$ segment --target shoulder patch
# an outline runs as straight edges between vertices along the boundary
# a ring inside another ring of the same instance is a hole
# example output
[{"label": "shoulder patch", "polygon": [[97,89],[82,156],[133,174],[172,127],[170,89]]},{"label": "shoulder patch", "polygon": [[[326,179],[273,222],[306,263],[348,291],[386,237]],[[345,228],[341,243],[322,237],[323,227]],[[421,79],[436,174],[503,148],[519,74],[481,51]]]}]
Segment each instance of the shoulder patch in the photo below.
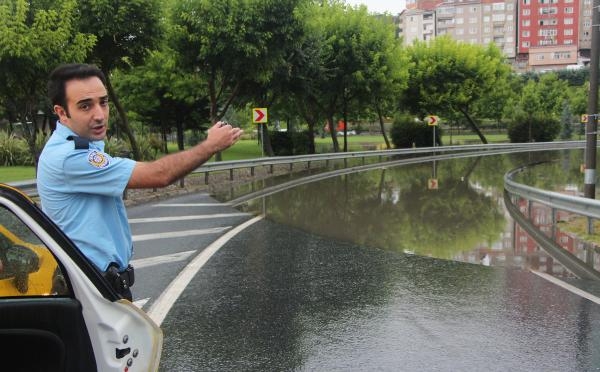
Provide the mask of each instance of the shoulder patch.
[{"label": "shoulder patch", "polygon": [[110,163],[109,158],[103,153],[96,150],[95,150],[88,152],[88,160],[89,164],[97,168],[103,168],[107,167]]}]

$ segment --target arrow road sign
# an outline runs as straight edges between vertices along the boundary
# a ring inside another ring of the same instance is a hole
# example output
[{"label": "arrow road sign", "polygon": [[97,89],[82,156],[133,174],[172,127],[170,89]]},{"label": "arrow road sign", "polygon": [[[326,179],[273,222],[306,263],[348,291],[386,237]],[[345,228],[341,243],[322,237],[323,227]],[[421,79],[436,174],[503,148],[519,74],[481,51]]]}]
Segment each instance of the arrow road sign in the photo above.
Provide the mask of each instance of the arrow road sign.
[{"label": "arrow road sign", "polygon": [[267,123],[268,118],[267,109],[268,108],[253,108],[252,113],[253,111],[253,123]]},{"label": "arrow road sign", "polygon": [[426,119],[429,126],[437,126],[438,124],[439,119],[437,116],[433,115],[428,115]]}]

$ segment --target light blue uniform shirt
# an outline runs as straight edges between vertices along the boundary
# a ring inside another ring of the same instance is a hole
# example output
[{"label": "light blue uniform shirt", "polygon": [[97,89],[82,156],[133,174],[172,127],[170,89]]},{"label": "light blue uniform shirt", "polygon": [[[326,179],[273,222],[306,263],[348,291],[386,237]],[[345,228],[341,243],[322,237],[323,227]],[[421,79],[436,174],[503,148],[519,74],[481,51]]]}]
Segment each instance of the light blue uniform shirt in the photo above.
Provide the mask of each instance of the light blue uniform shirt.
[{"label": "light blue uniform shirt", "polygon": [[75,149],[75,142],[66,138],[77,135],[67,127],[57,122],[57,127],[42,151],[38,165],[37,184],[43,210],[100,270],[105,271],[111,262],[116,263],[121,271],[126,268],[133,253],[131,233],[122,196],[136,163],[131,159],[112,157],[104,152],[104,141],[89,141],[89,149]]}]

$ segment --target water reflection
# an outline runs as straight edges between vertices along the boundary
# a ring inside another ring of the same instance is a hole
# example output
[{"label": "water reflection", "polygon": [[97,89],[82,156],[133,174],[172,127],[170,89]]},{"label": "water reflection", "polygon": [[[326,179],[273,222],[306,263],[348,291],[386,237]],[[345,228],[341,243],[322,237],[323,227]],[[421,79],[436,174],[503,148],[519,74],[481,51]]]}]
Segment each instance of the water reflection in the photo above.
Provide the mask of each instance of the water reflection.
[{"label": "water reflection", "polygon": [[[583,187],[579,166],[582,160],[582,150],[558,151],[476,157],[393,167],[343,175],[296,187],[245,204],[242,209],[258,214],[263,212],[269,219],[334,239],[387,250],[485,265],[530,268],[560,276],[569,276],[568,272],[543,251],[507,214],[503,201],[503,174],[520,165],[537,162],[551,162],[538,169],[538,174],[524,174],[519,182],[545,188],[566,190],[576,194]],[[553,220],[542,206],[534,206],[533,217],[542,229],[557,229],[549,226]],[[572,250],[584,249],[585,244],[575,237],[558,232],[556,236],[560,244]],[[240,192],[231,191],[229,195],[236,195]]]}]

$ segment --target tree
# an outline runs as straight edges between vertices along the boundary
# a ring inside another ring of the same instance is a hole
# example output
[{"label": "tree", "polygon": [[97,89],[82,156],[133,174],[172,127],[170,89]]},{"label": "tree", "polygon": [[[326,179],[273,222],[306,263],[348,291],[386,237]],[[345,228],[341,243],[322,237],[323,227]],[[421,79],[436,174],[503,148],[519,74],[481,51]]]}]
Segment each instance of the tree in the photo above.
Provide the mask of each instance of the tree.
[{"label": "tree", "polygon": [[296,0],[220,0],[216,1],[202,0],[191,0],[175,4],[170,15],[175,31],[171,41],[172,48],[179,53],[181,66],[185,71],[198,75],[200,80],[204,82],[208,96],[210,121],[214,123],[220,120],[244,89],[269,81],[276,66],[281,63],[280,53],[277,49],[287,37],[290,24],[285,22],[294,11]]},{"label": "tree", "polygon": [[495,89],[498,84],[504,84],[510,72],[510,67],[505,62],[501,51],[495,46],[491,44],[486,47],[461,43],[443,35],[427,43],[423,42],[415,42],[408,50],[410,56],[413,63],[410,70],[409,86],[402,100],[407,109],[421,117],[434,113],[441,116],[454,111],[459,112],[464,116],[472,129],[480,138],[484,144],[487,140],[479,128],[473,116],[474,105],[483,97]]},{"label": "tree", "polygon": [[139,160],[140,154],[134,134],[130,127],[126,112],[119,100],[112,85],[111,72],[117,68],[126,69],[142,63],[149,51],[156,48],[162,34],[162,14],[159,0],[130,0],[126,1],[112,0],[79,0],[79,10],[81,14],[79,28],[83,32],[95,35],[97,41],[87,61],[97,64],[106,76],[108,94],[120,117],[120,124],[130,143],[134,158]]},{"label": "tree", "polygon": [[[46,95],[46,85],[48,77],[56,61],[83,61],[95,42],[94,36],[77,31],[76,0],[59,0],[52,2],[33,2],[22,0],[0,3],[0,72],[0,94],[10,122],[20,122],[36,166],[41,149],[37,143],[38,127],[42,127],[43,121],[50,116],[49,105]],[[45,115],[37,115],[41,111]]]},{"label": "tree", "polygon": [[573,116],[570,109],[568,102],[564,100],[563,106],[563,110],[561,114],[560,123],[561,121],[561,127],[560,138],[564,140],[571,139],[573,132]]},{"label": "tree", "polygon": [[202,122],[207,115],[207,107],[208,103],[201,82],[197,81],[197,76],[185,73],[179,69],[173,56],[173,51],[167,49],[163,51],[152,51],[144,64],[124,72],[117,70],[115,86],[116,92],[123,97],[123,102],[129,110],[149,126],[158,127],[162,135],[165,145],[164,152],[167,152],[166,145],[166,135],[172,127],[176,127],[178,148],[184,150],[184,128],[195,128],[194,123]]}]

